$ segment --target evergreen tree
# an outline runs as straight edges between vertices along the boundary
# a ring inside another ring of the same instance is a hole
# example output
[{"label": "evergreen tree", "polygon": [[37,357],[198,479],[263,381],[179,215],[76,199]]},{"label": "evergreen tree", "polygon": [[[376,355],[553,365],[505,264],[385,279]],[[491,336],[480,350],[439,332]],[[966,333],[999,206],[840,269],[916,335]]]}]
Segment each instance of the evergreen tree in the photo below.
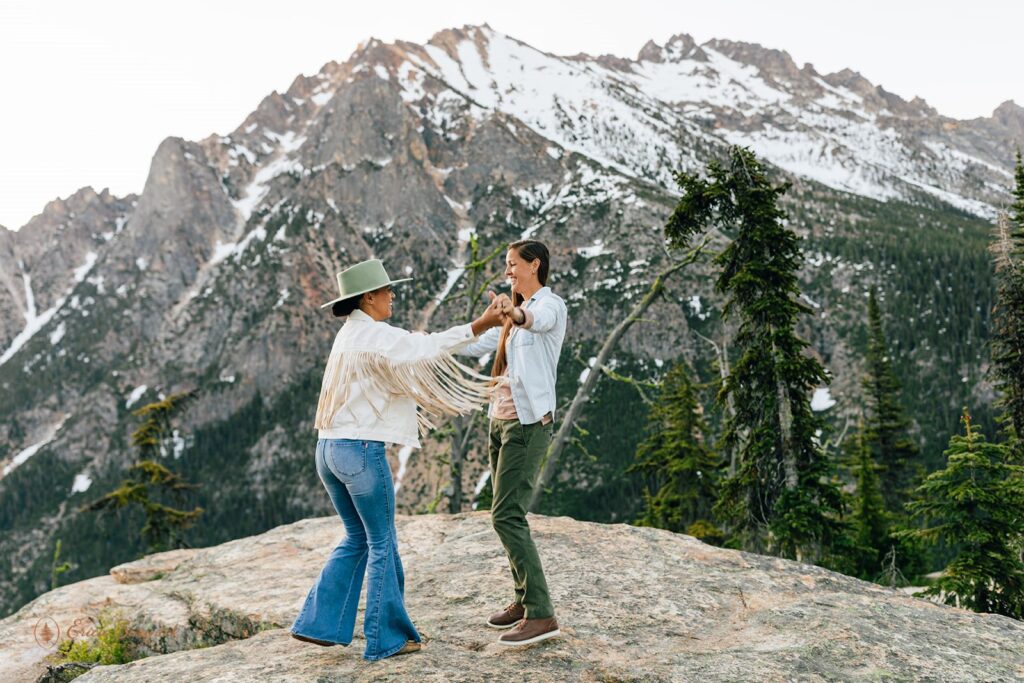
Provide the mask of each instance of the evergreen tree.
[{"label": "evergreen tree", "polygon": [[637,524],[688,533],[703,538],[718,538],[720,534],[711,521],[711,509],[717,497],[716,474],[720,466],[719,457],[708,447],[708,429],[701,415],[701,406],[684,360],[680,359],[664,376],[659,394],[649,411],[647,437],[637,448],[636,463],[627,470],[644,473],[646,482],[645,509]]},{"label": "evergreen tree", "polygon": [[867,425],[865,439],[874,460],[881,470],[881,489],[887,511],[894,515],[901,515],[912,484],[912,472],[919,452],[916,444],[908,437],[909,421],[904,415],[899,399],[899,383],[894,374],[891,357],[883,328],[875,289],[871,288],[868,301],[868,349],[866,361],[867,371],[862,380],[867,408]]},{"label": "evergreen tree", "polygon": [[1016,462],[1024,464],[1024,166],[1019,149],[1016,157],[1014,197],[1008,216],[1000,221],[1000,229],[994,249],[996,255],[997,293],[992,340],[993,371],[1000,390],[999,406],[1002,410],[1001,418]]},{"label": "evergreen tree", "polygon": [[173,395],[163,400],[148,404],[132,412],[145,420],[132,434],[132,443],[138,450],[140,459],[128,469],[128,479],[123,480],[121,486],[100,498],[80,507],[82,511],[110,511],[136,505],[142,508],[146,521],[140,533],[149,546],[149,553],[173,548],[188,547],[182,534],[196,522],[204,510],[199,506],[187,512],[165,504],[159,500],[165,494],[178,495],[196,487],[151,458],[168,454],[167,438],[176,434],[172,428],[172,419],[194,395],[188,393]]},{"label": "evergreen tree", "polygon": [[889,531],[889,522],[882,493],[878,471],[879,467],[873,459],[871,450],[862,422],[856,436],[851,442],[850,454],[856,479],[856,487],[852,508],[852,522],[856,552],[856,561],[855,572],[861,579],[874,580],[881,572],[883,554],[890,548]]},{"label": "evergreen tree", "polygon": [[706,179],[682,173],[678,179],[685,192],[665,231],[671,243],[678,247],[711,224],[734,238],[714,260],[721,270],[715,287],[728,296],[722,317],[739,319],[739,329],[732,348],[739,354],[717,397],[723,406],[731,395],[736,412],[725,420],[723,443],[726,450],[737,448],[738,466],[736,473],[725,480],[716,511],[747,549],[762,549],[798,559],[824,558],[838,535],[841,495],[831,479],[830,464],[814,438],[820,423],[810,409],[810,392],[829,377],[819,362],[804,353],[807,342],[795,336],[796,317],[811,310],[797,301],[800,294],[796,274],[801,262],[798,236],[784,225],[785,214],[776,204],[789,185],[774,186],[751,151],[737,147],[731,148],[728,167],[712,161]]},{"label": "evergreen tree", "polygon": [[956,550],[956,556],[945,569],[941,579],[925,593],[944,596],[945,602],[981,612],[997,613],[1019,619],[1024,617],[1024,565],[1018,551],[1024,530],[1024,466],[1007,463],[1007,447],[986,442],[984,435],[972,427],[970,417],[965,407],[962,418],[965,434],[953,436],[945,453],[948,459],[947,467],[928,476],[915,492],[914,500],[906,506],[913,516],[922,518],[926,524],[922,529],[902,531],[901,535],[922,539],[930,543],[942,542]]}]

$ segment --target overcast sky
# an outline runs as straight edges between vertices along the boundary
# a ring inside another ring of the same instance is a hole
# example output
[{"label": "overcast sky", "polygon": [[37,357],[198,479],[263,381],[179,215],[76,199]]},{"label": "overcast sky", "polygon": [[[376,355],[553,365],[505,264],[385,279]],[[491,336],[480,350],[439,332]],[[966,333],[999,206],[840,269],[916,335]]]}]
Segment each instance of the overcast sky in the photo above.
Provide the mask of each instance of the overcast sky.
[{"label": "overcast sky", "polygon": [[297,75],[314,73],[329,60],[344,61],[364,38],[425,42],[437,29],[481,23],[555,54],[604,53],[633,57],[649,38],[663,44],[674,33],[690,33],[699,43],[715,37],[754,42],[788,51],[799,65],[809,61],[823,74],[848,67],[905,98],[920,95],[943,114],[959,118],[987,116],[1006,99],[1024,104],[1024,81],[1020,44],[1024,5],[1020,0],[923,1],[685,0],[508,0],[504,2],[401,0],[347,2],[300,0],[177,0],[173,3],[67,0],[0,0],[0,225],[16,230],[57,196],[64,197],[87,185],[121,195],[142,190],[152,156],[162,138],[173,135],[195,140],[233,130],[267,93],[285,90]]}]

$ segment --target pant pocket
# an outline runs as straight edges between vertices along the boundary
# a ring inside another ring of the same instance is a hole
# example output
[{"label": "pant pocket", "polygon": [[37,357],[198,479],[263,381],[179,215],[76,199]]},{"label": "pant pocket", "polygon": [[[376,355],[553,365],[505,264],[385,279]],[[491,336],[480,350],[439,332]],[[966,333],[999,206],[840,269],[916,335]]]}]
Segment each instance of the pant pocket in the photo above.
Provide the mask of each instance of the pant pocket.
[{"label": "pant pocket", "polygon": [[335,443],[331,445],[329,456],[333,465],[333,469],[339,477],[351,477],[361,474],[366,468],[367,452],[368,446],[367,442],[359,441],[352,443]]}]

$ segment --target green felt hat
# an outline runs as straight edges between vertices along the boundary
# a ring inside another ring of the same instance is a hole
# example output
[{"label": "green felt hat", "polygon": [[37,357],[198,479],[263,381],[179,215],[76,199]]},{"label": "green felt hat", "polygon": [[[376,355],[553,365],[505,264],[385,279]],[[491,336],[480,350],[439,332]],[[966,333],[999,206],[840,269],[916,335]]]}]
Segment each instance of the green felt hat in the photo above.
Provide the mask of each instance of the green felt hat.
[{"label": "green felt hat", "polygon": [[321,305],[321,308],[326,308],[340,301],[389,285],[412,280],[412,278],[391,280],[379,259],[371,259],[352,266],[336,274],[340,294],[338,298]]}]

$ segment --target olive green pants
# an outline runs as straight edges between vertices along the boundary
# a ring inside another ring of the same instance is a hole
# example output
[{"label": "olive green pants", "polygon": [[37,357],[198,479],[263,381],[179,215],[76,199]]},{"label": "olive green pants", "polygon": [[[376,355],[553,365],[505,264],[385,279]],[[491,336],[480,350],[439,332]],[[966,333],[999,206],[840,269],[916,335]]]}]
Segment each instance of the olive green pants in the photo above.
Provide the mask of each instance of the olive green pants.
[{"label": "olive green pants", "polygon": [[492,419],[489,428],[489,458],[491,471],[493,496],[491,510],[492,522],[508,557],[515,588],[515,602],[524,606],[528,619],[554,617],[554,612],[539,556],[531,535],[526,516],[534,482],[552,437],[553,423],[524,425],[517,420]]}]

